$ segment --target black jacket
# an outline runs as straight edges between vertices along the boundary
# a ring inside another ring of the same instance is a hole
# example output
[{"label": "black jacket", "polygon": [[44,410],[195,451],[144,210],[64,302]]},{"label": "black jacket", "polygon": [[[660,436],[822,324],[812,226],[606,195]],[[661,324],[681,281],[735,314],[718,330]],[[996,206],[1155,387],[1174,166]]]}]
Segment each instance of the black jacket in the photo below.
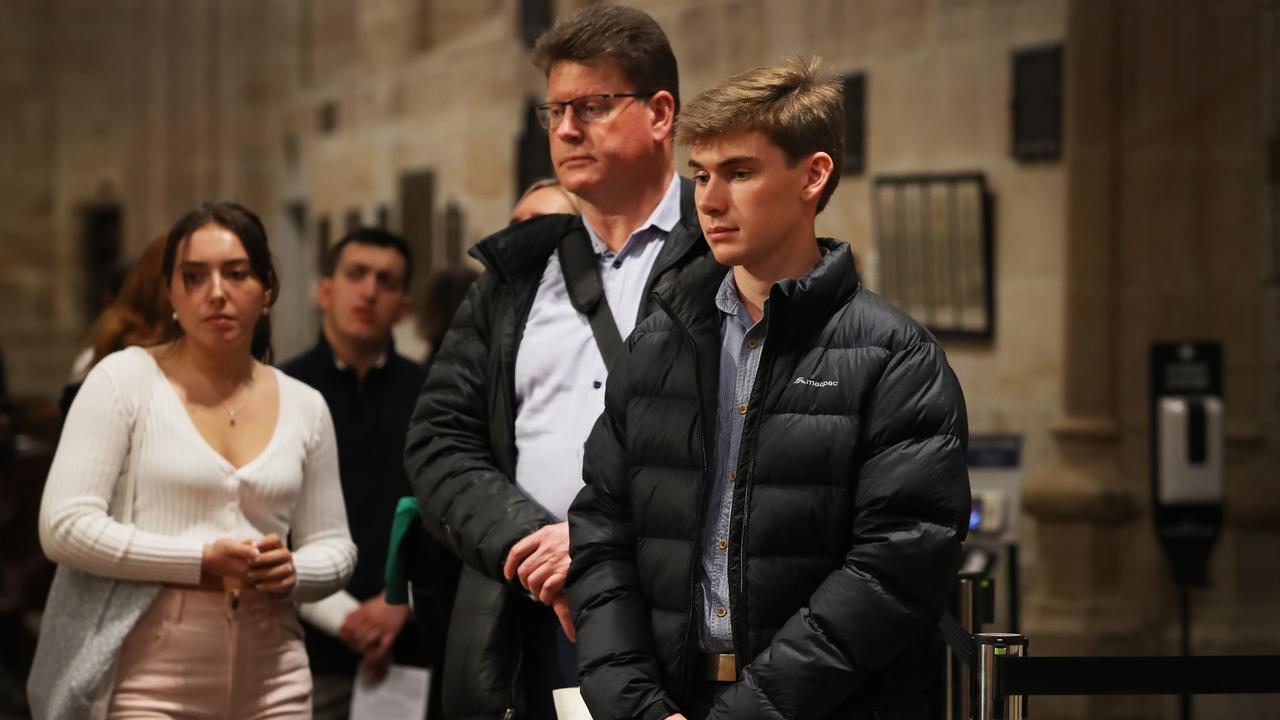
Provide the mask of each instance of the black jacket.
[{"label": "black jacket", "polygon": [[[721,698],[711,717],[744,719],[924,718],[935,657],[928,657],[936,620],[955,575],[971,502],[965,465],[966,411],[960,388],[935,338],[900,311],[860,286],[848,245],[822,240],[826,252],[812,275],[775,284],[767,304],[765,345],[747,410],[733,492],[728,570],[739,679]],[[587,485],[569,510],[572,564],[566,593],[576,618],[583,694],[594,718],[663,718],[681,708],[697,679],[700,552],[715,429],[720,347],[720,316],[713,299],[726,270],[708,262],[692,286],[662,295],[662,308],[633,332],[607,380],[606,407],[587,443],[584,470]]]},{"label": "black jacket", "polygon": [[[525,591],[503,581],[502,566],[510,549],[519,539],[556,520],[516,486],[514,362],[542,273],[561,236],[582,224],[577,216],[555,215],[534,218],[488,237],[469,252],[486,267],[457,312],[419,398],[408,435],[405,460],[426,528],[460,556],[464,564],[446,646],[444,711],[450,719],[520,717],[525,706],[518,678],[520,642],[507,604]],[[666,288],[693,260],[707,254],[692,202],[692,183],[681,180],[681,218],[662,247],[649,280],[649,289]],[[645,302],[640,318],[653,311],[652,301]]]}]

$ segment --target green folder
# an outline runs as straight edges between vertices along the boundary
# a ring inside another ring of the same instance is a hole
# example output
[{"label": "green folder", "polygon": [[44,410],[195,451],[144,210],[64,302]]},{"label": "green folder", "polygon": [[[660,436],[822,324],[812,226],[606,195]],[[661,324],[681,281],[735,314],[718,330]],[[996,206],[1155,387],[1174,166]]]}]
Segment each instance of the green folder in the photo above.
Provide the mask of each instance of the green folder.
[{"label": "green folder", "polygon": [[395,512],[391,531],[389,549],[385,571],[385,601],[389,604],[409,604],[408,576],[404,555],[406,551],[403,547],[404,540],[413,523],[419,522],[417,501],[413,496],[407,496],[400,499]]}]

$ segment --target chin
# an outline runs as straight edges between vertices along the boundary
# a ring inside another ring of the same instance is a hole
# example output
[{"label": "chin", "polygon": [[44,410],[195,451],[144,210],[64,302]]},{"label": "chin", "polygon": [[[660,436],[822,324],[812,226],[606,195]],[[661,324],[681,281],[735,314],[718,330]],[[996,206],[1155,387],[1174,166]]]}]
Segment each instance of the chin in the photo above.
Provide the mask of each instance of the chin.
[{"label": "chin", "polygon": [[592,168],[574,168],[556,174],[562,187],[571,192],[578,195],[590,194],[591,190],[599,184],[601,180],[598,172],[594,172]]},{"label": "chin", "polygon": [[747,255],[740,248],[733,245],[710,243],[713,256],[718,263],[725,266],[734,266],[743,265]]}]

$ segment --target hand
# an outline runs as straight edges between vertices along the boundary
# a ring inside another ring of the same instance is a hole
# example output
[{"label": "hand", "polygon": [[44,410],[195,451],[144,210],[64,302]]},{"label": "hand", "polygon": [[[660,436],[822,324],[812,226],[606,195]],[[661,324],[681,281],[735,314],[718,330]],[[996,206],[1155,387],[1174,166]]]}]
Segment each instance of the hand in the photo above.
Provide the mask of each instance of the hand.
[{"label": "hand", "polygon": [[369,682],[373,684],[378,684],[385,678],[390,669],[391,661],[390,644],[383,650],[372,650],[364,654],[361,664],[361,671]]},{"label": "hand", "polygon": [[525,588],[542,603],[550,605],[562,591],[570,564],[569,549],[569,531],[567,521],[545,526],[517,542],[510,551],[503,570],[505,576],[508,580],[517,575]]},{"label": "hand", "polygon": [[222,586],[230,582],[237,585],[252,585],[254,581],[250,577],[251,565],[260,555],[258,548],[247,542],[238,542],[228,538],[222,538],[204,546],[201,567],[201,584]]},{"label": "hand", "polygon": [[339,638],[354,652],[366,656],[371,653],[386,655],[389,660],[392,645],[410,615],[410,611],[407,605],[388,605],[382,593],[362,603],[360,607],[348,614],[339,630]]},{"label": "hand", "polygon": [[256,545],[258,558],[250,563],[251,569],[248,575],[250,582],[249,586],[255,589],[281,595],[289,594],[296,582],[296,574],[290,551],[276,534],[269,534],[258,541]]},{"label": "hand", "polygon": [[682,714],[678,713],[667,716],[666,720],[688,720]]},{"label": "hand", "polygon": [[562,592],[553,601],[551,605],[561,625],[562,629],[570,641],[576,643],[576,631],[571,612],[566,599]]}]

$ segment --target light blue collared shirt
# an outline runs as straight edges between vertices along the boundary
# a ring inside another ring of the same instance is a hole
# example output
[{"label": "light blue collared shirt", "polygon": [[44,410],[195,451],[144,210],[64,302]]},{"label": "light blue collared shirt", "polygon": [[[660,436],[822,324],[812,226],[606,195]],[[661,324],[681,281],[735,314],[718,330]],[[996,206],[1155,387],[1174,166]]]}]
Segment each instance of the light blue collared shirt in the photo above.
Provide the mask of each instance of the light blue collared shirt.
[{"label": "light blue collared shirt", "polygon": [[700,638],[705,651],[718,653],[733,653],[732,612],[728,582],[728,550],[732,543],[730,537],[733,493],[744,421],[764,347],[769,301],[764,301],[764,315],[760,321],[754,321],[741,301],[732,270],[723,279],[716,297],[716,304],[721,314],[721,339],[717,415],[717,442],[714,452],[712,487],[708,495],[708,510],[702,536],[701,604],[703,620]]},{"label": "light blue collared shirt", "polygon": [[[557,253],[553,252],[545,266],[517,354],[515,369],[516,412],[515,429],[517,454],[516,485],[559,520],[565,520],[568,507],[582,486],[583,445],[603,406],[607,371],[586,317],[572,309]],[[657,258],[671,230],[680,222],[680,177],[674,173],[661,202],[630,236],[616,254],[610,251],[590,223],[583,220],[599,263],[605,294],[621,337],[626,338],[638,322],[645,288]]]}]

